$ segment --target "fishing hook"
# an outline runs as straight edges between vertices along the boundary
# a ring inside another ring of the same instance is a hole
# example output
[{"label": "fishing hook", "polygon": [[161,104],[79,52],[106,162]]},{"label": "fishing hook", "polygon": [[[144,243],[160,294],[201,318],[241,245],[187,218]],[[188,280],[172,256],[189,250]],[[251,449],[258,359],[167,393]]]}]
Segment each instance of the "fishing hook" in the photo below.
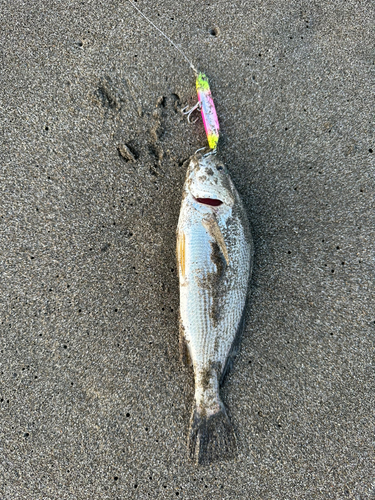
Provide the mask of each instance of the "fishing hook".
[{"label": "fishing hook", "polygon": [[[203,157],[205,157],[216,154],[217,152],[217,148],[216,148],[212,150],[211,150],[203,155]],[[194,154],[197,154],[199,152],[207,149],[207,146],[200,148],[197,150],[196,150]]]},{"label": "fishing hook", "polygon": [[188,105],[181,110],[184,115],[188,115],[188,122],[191,123],[195,123],[198,119],[198,118],[192,122],[190,120],[190,116],[196,109],[200,111],[201,109],[201,103],[199,100],[192,108],[185,111],[188,107]]}]

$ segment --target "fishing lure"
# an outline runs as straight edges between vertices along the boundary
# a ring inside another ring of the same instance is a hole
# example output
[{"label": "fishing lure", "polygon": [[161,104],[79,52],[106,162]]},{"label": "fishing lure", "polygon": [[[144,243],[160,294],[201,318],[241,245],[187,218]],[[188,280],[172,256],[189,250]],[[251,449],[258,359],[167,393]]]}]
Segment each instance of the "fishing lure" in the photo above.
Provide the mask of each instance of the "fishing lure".
[{"label": "fishing lure", "polygon": [[196,110],[200,110],[204,127],[208,142],[209,147],[212,151],[211,154],[216,152],[217,145],[219,140],[219,131],[220,127],[207,76],[203,73],[198,71],[180,48],[162,31],[132,2],[134,1],[129,0],[132,6],[158,31],[178,50],[189,64],[195,75],[196,79],[196,86],[198,101],[192,108],[186,111],[187,107],[182,110],[183,113],[188,115],[188,120],[190,123],[190,115]]},{"label": "fishing lure", "polygon": [[219,123],[207,76],[200,72],[196,76],[196,85],[198,100],[197,104],[194,107],[187,111],[181,110],[188,115],[188,119],[190,122],[190,114],[196,109],[200,110],[209,146],[209,148],[215,151],[219,140]]}]

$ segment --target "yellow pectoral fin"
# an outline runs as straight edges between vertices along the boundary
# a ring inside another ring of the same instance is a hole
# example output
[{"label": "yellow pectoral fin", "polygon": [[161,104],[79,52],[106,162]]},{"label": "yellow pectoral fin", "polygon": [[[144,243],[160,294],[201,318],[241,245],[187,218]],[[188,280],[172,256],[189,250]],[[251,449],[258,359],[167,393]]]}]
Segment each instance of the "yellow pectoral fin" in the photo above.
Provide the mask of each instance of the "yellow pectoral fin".
[{"label": "yellow pectoral fin", "polygon": [[183,233],[178,233],[177,238],[177,258],[179,266],[181,276],[184,280],[185,276],[185,267],[186,269],[185,261],[186,257],[185,246],[185,234]]},{"label": "yellow pectoral fin", "polygon": [[229,265],[229,257],[227,248],[224,239],[217,221],[215,217],[211,216],[202,220],[202,225],[214,240],[220,249],[225,259],[227,265]]}]

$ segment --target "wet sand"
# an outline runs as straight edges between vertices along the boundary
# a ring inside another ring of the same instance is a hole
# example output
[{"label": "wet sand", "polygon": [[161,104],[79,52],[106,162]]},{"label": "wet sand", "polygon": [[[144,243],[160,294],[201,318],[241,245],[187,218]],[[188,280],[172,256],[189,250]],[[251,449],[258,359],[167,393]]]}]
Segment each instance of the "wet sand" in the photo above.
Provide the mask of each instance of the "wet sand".
[{"label": "wet sand", "polygon": [[255,262],[241,352],[222,392],[237,432],[238,459],[198,468],[187,459],[186,441],[193,398],[192,372],[180,364],[178,344],[178,283],[175,260],[175,232],[185,171],[184,161],[206,142],[201,121],[189,126],[180,109],[196,101],[194,74],[180,55],[131,8],[127,1],[1,2],[0,136],[0,331],[0,498],[5,500],[170,498],[203,499],[375,499],[374,432],[374,336],[375,332],[374,253],[375,229],[374,204],[374,4],[370,2],[287,2],[280,0],[257,2],[147,2],[139,0],[136,4],[188,54],[198,68],[209,76],[222,130],[220,152],[246,204],[255,242]]}]

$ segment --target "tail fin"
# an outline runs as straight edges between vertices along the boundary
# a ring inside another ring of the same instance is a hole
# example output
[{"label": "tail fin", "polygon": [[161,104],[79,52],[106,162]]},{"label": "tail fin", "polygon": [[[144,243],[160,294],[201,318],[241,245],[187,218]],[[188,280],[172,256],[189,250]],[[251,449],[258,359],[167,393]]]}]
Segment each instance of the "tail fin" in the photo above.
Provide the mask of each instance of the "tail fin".
[{"label": "tail fin", "polygon": [[221,405],[220,411],[210,416],[201,415],[195,407],[192,413],[188,446],[190,458],[198,464],[208,464],[215,461],[223,460],[233,458],[236,454],[237,448],[235,435],[232,423],[231,423],[223,405]]}]

